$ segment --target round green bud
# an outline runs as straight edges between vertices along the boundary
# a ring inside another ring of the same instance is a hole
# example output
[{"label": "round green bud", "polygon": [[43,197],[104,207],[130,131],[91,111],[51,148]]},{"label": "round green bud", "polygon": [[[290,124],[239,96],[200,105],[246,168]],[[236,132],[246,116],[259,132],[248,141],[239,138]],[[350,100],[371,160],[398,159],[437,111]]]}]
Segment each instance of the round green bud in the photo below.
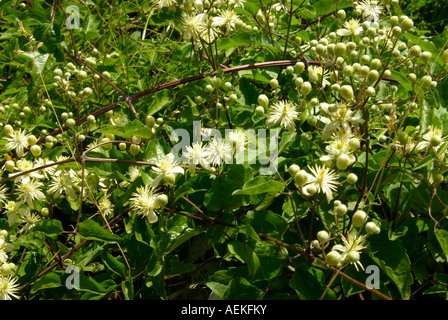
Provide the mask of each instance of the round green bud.
[{"label": "round green bud", "polygon": [[34,135],[30,135],[27,139],[27,142],[29,146],[32,146],[36,144],[37,139]]},{"label": "round green bud", "polygon": [[323,230],[322,230],[317,233],[317,239],[322,243],[328,241],[330,238],[330,236],[327,231]]},{"label": "round green bud", "polygon": [[94,115],[89,115],[86,120],[88,121],[86,122],[90,125],[91,125],[95,124],[96,120],[96,119]]},{"label": "round green bud", "polygon": [[125,151],[127,146],[126,143],[123,142],[118,144],[120,145],[118,146],[121,151]]},{"label": "round green bud", "polygon": [[294,67],[293,66],[289,66],[286,68],[286,71],[288,74],[292,74],[294,71]]},{"label": "round green bud", "polygon": [[416,45],[412,46],[409,50],[409,54],[408,52],[409,57],[417,57],[417,58],[421,56],[422,55],[422,51],[420,46]]},{"label": "round green bud", "polygon": [[58,69],[55,69],[53,73],[54,75],[55,76],[59,76],[60,78],[63,74],[63,71],[61,69],[57,68]]},{"label": "round green bud", "polygon": [[276,79],[271,79],[270,81],[270,85],[272,89],[277,89],[279,84],[278,80]]},{"label": "round green bud", "polygon": [[432,56],[431,52],[427,51],[423,51],[421,56],[422,60],[426,63],[429,62],[432,57]]},{"label": "round green bud", "polygon": [[215,88],[220,88],[222,83],[222,80],[220,78],[214,77],[212,78],[212,82]]},{"label": "round green bud", "polygon": [[316,194],[317,190],[316,186],[312,185],[309,185],[305,186],[303,190],[306,196],[314,196],[312,195]]},{"label": "round green bud", "polygon": [[136,156],[140,151],[140,146],[136,144],[131,144],[129,148],[129,152],[132,156]]},{"label": "round green bud", "polygon": [[263,107],[267,107],[269,103],[269,100],[267,96],[263,94],[260,94],[258,97],[258,104]]},{"label": "round green bud", "polygon": [[72,128],[76,125],[76,121],[74,119],[70,118],[66,120],[66,126],[70,127],[68,128]]},{"label": "round green bud", "polygon": [[448,65],[448,49],[447,49],[443,52],[442,56],[442,60],[445,65]]},{"label": "round green bud", "polygon": [[405,145],[407,144],[409,140],[409,136],[405,131],[401,131],[398,136],[398,142],[399,140],[400,144]]},{"label": "round green bud", "polygon": [[237,98],[238,98],[236,94],[231,94],[229,97],[229,102],[233,102],[237,100]]},{"label": "round green bud", "polygon": [[347,259],[350,263],[354,263],[359,261],[360,260],[360,256],[359,252],[355,251],[349,251],[349,253],[347,255]]},{"label": "round green bud", "polygon": [[300,74],[304,71],[305,67],[305,66],[303,62],[300,61],[296,63],[295,66],[294,66],[297,73]]},{"label": "round green bud", "polygon": [[394,26],[392,29],[392,34],[396,37],[400,36],[402,32],[402,29],[398,26]]},{"label": "round green bud", "polygon": [[78,70],[77,74],[77,78],[82,81],[86,80],[88,76],[87,72],[83,70]]},{"label": "round green bud", "polygon": [[340,57],[344,55],[346,51],[346,44],[342,42],[336,44],[334,50],[334,54],[336,57]]},{"label": "round green bud", "polygon": [[352,151],[356,150],[360,148],[360,140],[357,138],[351,138],[348,143],[350,148]]},{"label": "round green bud", "polygon": [[403,32],[407,32],[409,30],[413,27],[414,23],[412,19],[407,18],[402,21],[400,25],[403,31]]},{"label": "round green bud", "polygon": [[307,96],[311,91],[312,87],[310,82],[307,81],[303,83],[300,88],[301,92],[304,96]]},{"label": "round green bud", "polygon": [[14,161],[11,160],[7,160],[4,165],[5,170],[11,172],[13,172],[15,168],[15,164]]},{"label": "round green bud", "polygon": [[164,207],[168,204],[168,196],[165,194],[159,194],[157,197],[157,204],[160,205],[158,206],[163,208]]},{"label": "round green bud", "polygon": [[30,150],[33,156],[36,157],[40,156],[41,152],[41,149],[39,145],[34,145],[30,147]]},{"label": "round green bud", "polygon": [[347,210],[348,210],[346,205],[345,204],[341,204],[335,207],[335,211],[336,215],[340,217],[346,214]]},{"label": "round green bud", "polygon": [[299,77],[298,77],[294,79],[294,82],[297,88],[300,88],[303,83],[304,83],[303,78]]},{"label": "round green bud", "polygon": [[365,212],[361,210],[358,210],[353,214],[352,219],[352,223],[355,228],[359,228],[365,223],[367,219],[367,215]]},{"label": "round green bud", "polygon": [[437,185],[443,182],[444,180],[444,176],[442,174],[438,173],[434,175],[433,174],[433,179],[434,185]]},{"label": "round green bud", "polygon": [[214,89],[212,85],[210,84],[209,84],[205,86],[205,90],[208,92],[212,92]]},{"label": "round green bud", "polygon": [[0,274],[5,277],[9,275],[11,270],[8,263],[3,263],[0,267]]},{"label": "round green bud", "polygon": [[427,88],[431,86],[432,81],[432,77],[428,75],[426,75],[422,77],[422,79],[421,84],[423,88]]},{"label": "round green bud", "polygon": [[381,60],[376,58],[371,61],[370,66],[371,70],[378,70],[382,65]]},{"label": "round green bud", "polygon": [[174,174],[168,174],[164,176],[164,179],[166,183],[170,185],[174,185],[175,181],[175,177]]},{"label": "round green bud", "polygon": [[295,184],[299,186],[299,187],[303,187],[308,180],[308,174],[303,170],[301,170],[294,175],[294,180]]},{"label": "round green bud", "polygon": [[374,82],[379,79],[379,74],[377,70],[370,70],[368,74],[367,75],[367,80],[370,82]]},{"label": "round green bud", "polygon": [[342,154],[338,156],[336,161],[336,165],[339,170],[345,170],[351,163],[350,157],[349,156],[345,154]]},{"label": "round green bud", "polygon": [[431,146],[436,147],[440,145],[443,141],[443,139],[439,136],[431,136],[430,141]]},{"label": "round green bud", "polygon": [[326,256],[327,263],[331,266],[337,266],[341,261],[341,256],[339,252],[332,250],[334,251],[330,251]]},{"label": "round green bud", "polygon": [[294,177],[296,173],[297,174],[300,170],[300,167],[298,165],[294,164],[292,165],[288,168],[288,172],[290,175]]},{"label": "round green bud", "polygon": [[390,24],[393,28],[395,26],[399,23],[399,19],[398,16],[392,16],[390,19]]},{"label": "round green bud", "polygon": [[255,109],[255,113],[259,115],[264,115],[265,110],[264,109],[262,106],[257,106]]},{"label": "round green bud", "polygon": [[367,96],[371,97],[375,95],[376,91],[374,87],[370,86],[368,87],[367,87],[365,91],[367,95]]},{"label": "round green bud", "polygon": [[354,95],[352,87],[349,85],[342,85],[339,92],[341,96],[344,100],[350,101],[349,100],[353,99]]},{"label": "round green bud", "polygon": [[343,72],[344,76],[348,77],[353,75],[354,71],[354,68],[352,66],[348,65],[346,65],[343,70]]},{"label": "round green bud", "polygon": [[370,221],[365,224],[365,231],[369,234],[378,234],[380,232],[380,228],[373,222]]},{"label": "round green bud", "polygon": [[155,118],[151,115],[148,115],[145,119],[145,123],[148,127],[153,128],[156,122]]}]

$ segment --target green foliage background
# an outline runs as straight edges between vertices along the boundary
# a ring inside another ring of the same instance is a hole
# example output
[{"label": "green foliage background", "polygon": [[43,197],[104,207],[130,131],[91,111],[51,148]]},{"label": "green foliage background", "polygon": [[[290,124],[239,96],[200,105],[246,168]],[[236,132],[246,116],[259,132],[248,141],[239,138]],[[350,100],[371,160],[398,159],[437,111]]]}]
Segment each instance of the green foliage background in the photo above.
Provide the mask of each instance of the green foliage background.
[{"label": "green foliage background", "polygon": [[[183,6],[180,2],[173,10],[156,7],[153,1],[23,1],[2,0],[0,4],[1,21],[0,52],[0,121],[34,134],[42,148],[41,158],[63,161],[54,168],[58,171],[73,169],[84,182],[75,187],[78,197],[53,197],[44,184],[45,201],[35,201],[33,211],[42,218],[30,229],[22,232],[23,221],[10,222],[5,202],[0,210],[0,228],[8,231],[8,241],[14,246],[7,259],[16,265],[11,272],[18,280],[20,299],[173,299],[219,299],[335,299],[446,299],[448,282],[447,182],[434,183],[434,174],[446,176],[445,141],[440,150],[423,153],[401,152],[397,138],[401,131],[418,140],[431,124],[448,134],[448,87],[442,55],[448,40],[445,21],[448,5],[439,1],[401,1],[399,7],[387,4],[386,25],[392,15],[408,15],[414,22],[414,28],[400,36],[401,41],[418,45],[433,55],[430,64],[407,65],[398,62],[391,70],[391,78],[377,83],[375,96],[357,110],[368,124],[357,132],[364,146],[357,150],[357,162],[348,170],[337,171],[342,182],[350,171],[360,177],[357,185],[342,183],[334,197],[348,205],[348,217],[334,222],[334,202],[328,203],[322,194],[307,198],[301,195],[288,169],[293,163],[303,168],[319,162],[327,144],[321,140],[323,125],[308,122],[316,108],[309,107],[312,97],[324,101],[340,100],[339,93],[315,85],[310,96],[302,97],[294,81],[298,75],[309,81],[308,72],[292,75],[285,69],[304,59],[318,61],[314,53],[301,47],[338,30],[342,23],[335,14],[343,8],[350,17],[356,17],[350,1],[291,1],[296,12],[278,14],[275,31],[270,32],[256,23],[258,9],[267,10],[272,4],[270,0],[247,1],[235,10],[243,22],[259,29],[240,28],[200,50],[184,39],[181,21]],[[222,165],[214,171],[202,170],[177,176],[174,187],[164,183],[159,189],[169,197],[168,205],[158,213],[159,220],[152,225],[133,211],[129,200],[140,186],[151,183],[157,175],[152,169],[154,162],[176,144],[170,134],[176,129],[185,129],[193,137],[193,121],[200,121],[203,128],[266,129],[265,117],[255,113],[259,94],[267,94],[271,100],[290,99],[302,107],[294,132],[279,130],[278,173],[268,176],[259,176],[260,163]],[[373,291],[364,285],[368,274],[348,263],[341,269],[329,266],[319,249],[311,246],[319,230],[328,230],[335,244],[340,242],[339,227],[348,233],[352,212],[363,207],[382,232],[369,236],[361,256],[362,266],[379,266],[380,287]],[[7,134],[3,130],[0,142],[2,174],[0,184],[7,187],[7,197],[11,200],[18,196],[17,185],[3,166],[8,159],[16,159],[14,152],[5,148]],[[67,290],[65,268],[72,263],[81,269],[79,290]],[[64,11],[70,4],[79,7],[81,29],[68,30]],[[65,90],[53,79],[56,68],[73,73]],[[136,155],[117,147],[121,141],[140,143],[140,152]],[[432,74],[438,86],[424,91],[421,87],[421,76]],[[108,217],[98,208],[103,196],[113,203],[113,213]],[[87,149],[105,137],[119,142],[85,153]],[[145,120],[150,115],[161,119],[154,133]],[[206,88],[215,75],[223,84],[209,93]],[[71,113],[76,122],[72,129],[64,125],[64,114]],[[381,106],[383,100],[397,108],[374,111],[371,105]],[[128,169],[132,164],[140,167],[140,176],[131,178]],[[272,78],[279,79],[279,91],[273,94],[269,83]],[[89,73],[87,79],[81,80],[75,76],[79,68]],[[81,97],[80,92],[88,86],[93,94]],[[385,62],[392,54],[385,49],[380,56]],[[87,126],[87,117],[94,114],[97,122]],[[407,76],[413,71],[418,76],[414,84]],[[97,61],[88,68],[86,61],[92,57]],[[391,97],[391,86],[397,86],[396,95]],[[24,156],[32,162],[34,158],[28,151]],[[336,66],[333,60],[327,65],[330,70]],[[364,53],[374,54],[368,45]],[[231,94],[236,94],[237,100],[228,100]],[[42,215],[42,208],[48,208],[48,215]],[[47,136],[56,137],[49,143]]]}]

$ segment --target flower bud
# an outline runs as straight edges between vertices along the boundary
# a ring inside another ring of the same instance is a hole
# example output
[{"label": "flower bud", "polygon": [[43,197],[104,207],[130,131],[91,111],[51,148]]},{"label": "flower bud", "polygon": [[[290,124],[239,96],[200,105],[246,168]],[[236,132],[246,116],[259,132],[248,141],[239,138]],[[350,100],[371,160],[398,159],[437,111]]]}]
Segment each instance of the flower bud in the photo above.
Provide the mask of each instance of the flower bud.
[{"label": "flower bud", "polygon": [[352,223],[355,228],[359,228],[360,227],[364,224],[367,219],[367,215],[364,211],[360,210],[358,210],[353,214],[352,219]]},{"label": "flower bud", "polygon": [[86,120],[88,121],[86,122],[90,125],[93,125],[96,121],[96,119],[94,115],[89,115]]},{"label": "flower bud", "polygon": [[408,19],[404,19],[401,23],[401,25],[400,25],[404,33],[405,32],[406,32],[412,28],[414,24],[412,19],[406,18]]},{"label": "flower bud", "polygon": [[277,79],[271,79],[270,81],[270,85],[272,89],[277,89],[279,84]]},{"label": "flower bud", "polygon": [[349,251],[349,253],[347,255],[347,260],[352,263],[358,262],[360,258],[360,256],[359,252],[355,251]]},{"label": "flower bud", "polygon": [[341,255],[336,251],[330,251],[326,256],[327,263],[331,266],[336,266],[340,263],[341,259]]},{"label": "flower bud", "polygon": [[325,242],[329,240],[330,236],[327,231],[323,230],[322,230],[317,233],[317,238],[321,243]]},{"label": "flower bud", "polygon": [[265,110],[264,109],[262,106],[257,106],[255,110],[255,113],[259,115],[264,115]]},{"label": "flower bud", "polygon": [[258,97],[258,104],[263,107],[267,107],[269,103],[269,100],[267,96],[263,94],[260,94]]},{"label": "flower bud", "polygon": [[13,172],[15,168],[15,164],[14,161],[11,160],[7,160],[4,165],[5,170],[11,172]]},{"label": "flower bud", "polygon": [[378,234],[380,232],[380,228],[373,222],[367,222],[365,225],[365,231],[369,234]]},{"label": "flower bud", "polygon": [[27,139],[27,142],[29,146],[32,146],[36,144],[37,139],[34,135],[30,135]]},{"label": "flower bud", "polygon": [[350,184],[355,184],[358,180],[358,178],[356,174],[352,173],[351,173],[347,175],[347,182]]},{"label": "flower bud", "polygon": [[294,181],[299,187],[303,187],[308,180],[308,174],[303,170],[301,170],[295,174],[294,177]]},{"label": "flower bud", "polygon": [[165,194],[159,194],[157,197],[157,205],[158,203],[159,207],[163,207],[162,208],[166,206],[168,202],[168,196]]},{"label": "flower bud", "polygon": [[353,99],[354,95],[352,87],[349,85],[343,85],[342,87],[341,85],[340,91],[339,91],[342,98],[348,101],[349,100]]},{"label": "flower bud", "polygon": [[39,145],[34,145],[32,146],[31,146],[30,150],[31,152],[34,157],[38,157],[41,153],[41,149]]},{"label": "flower bud", "polygon": [[8,135],[12,135],[14,133],[14,129],[13,128],[10,124],[6,124],[4,127],[4,132]]},{"label": "flower bud", "polygon": [[303,95],[306,96],[311,92],[312,87],[310,82],[307,81],[302,84],[300,89]]},{"label": "flower bud", "polygon": [[129,152],[132,156],[136,156],[140,151],[140,146],[136,144],[131,144],[129,148]]},{"label": "flower bud", "polygon": [[334,50],[334,54],[336,57],[340,57],[344,55],[346,51],[346,47],[345,43],[341,42],[336,44]]},{"label": "flower bud", "polygon": [[288,168],[288,172],[292,177],[296,176],[294,175],[300,171],[300,167],[298,165],[294,164],[292,165]]},{"label": "flower bud", "polygon": [[416,45],[412,46],[409,50],[409,54],[408,52],[409,57],[417,57],[417,58],[421,56],[422,55],[422,51],[420,46]]},{"label": "flower bud", "polygon": [[348,210],[346,205],[342,204],[339,205],[335,207],[335,211],[336,215],[340,217],[341,216],[345,215],[347,211]]},{"label": "flower bud", "polygon": [[350,157],[349,156],[345,154],[340,154],[342,155],[339,155],[336,161],[336,165],[339,170],[345,170],[351,163]]},{"label": "flower bud", "polygon": [[294,66],[297,73],[297,74],[301,74],[304,71],[305,67],[304,63],[300,61],[296,63],[295,66]]},{"label": "flower bud", "polygon": [[422,57],[421,55],[422,60],[426,63],[430,61],[429,60],[433,57],[432,56],[431,52],[427,51],[423,51],[425,52],[422,52]]},{"label": "flower bud", "polygon": [[368,74],[367,75],[367,80],[371,82],[375,82],[379,78],[379,74],[377,70],[370,70]]}]

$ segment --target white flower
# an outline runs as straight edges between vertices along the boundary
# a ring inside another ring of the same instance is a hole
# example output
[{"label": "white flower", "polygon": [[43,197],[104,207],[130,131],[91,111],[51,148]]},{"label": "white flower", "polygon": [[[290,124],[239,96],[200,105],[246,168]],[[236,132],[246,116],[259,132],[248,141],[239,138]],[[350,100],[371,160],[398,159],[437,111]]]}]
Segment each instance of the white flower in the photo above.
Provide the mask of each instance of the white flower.
[{"label": "white flower", "polygon": [[178,4],[177,3],[176,0],[158,0],[157,3],[157,8],[162,9],[160,8],[167,7],[172,11],[174,11],[174,5]]},{"label": "white flower", "polygon": [[63,192],[67,195],[74,199],[77,198],[76,192],[73,188],[75,182],[72,176],[69,172],[63,171],[59,171],[53,176],[53,180],[50,184],[50,188],[48,190],[48,194],[52,194],[55,199],[59,197]]},{"label": "white flower", "polygon": [[149,223],[153,223],[157,222],[158,218],[156,214],[155,210],[160,209],[161,207],[158,201],[158,194],[154,192],[154,188],[150,186],[146,185],[143,187],[139,187],[135,190],[138,192],[132,194],[131,203],[136,208],[137,214],[141,215],[147,218]]},{"label": "white flower", "polygon": [[238,15],[232,10],[219,10],[219,12],[218,16],[214,18],[214,22],[216,26],[223,27],[225,30],[224,34],[227,34],[235,28],[235,24],[239,21]]},{"label": "white flower", "polygon": [[326,197],[329,203],[333,197],[332,192],[335,190],[338,183],[336,180],[337,176],[335,172],[324,166],[318,166],[316,164],[314,168],[308,167],[311,173],[305,186],[310,185],[315,187],[318,192],[323,192]]},{"label": "white flower", "polygon": [[351,19],[343,23],[344,29],[337,29],[336,33],[341,36],[352,36],[350,35],[359,36],[363,31],[363,29],[361,25],[357,19]]},{"label": "white flower", "polygon": [[187,146],[186,148],[186,152],[184,155],[188,160],[188,167],[190,171],[190,172],[194,173],[196,165],[199,164],[203,167],[207,169],[209,168],[207,160],[206,146],[201,143],[203,142],[194,142],[191,146]]},{"label": "white flower", "polygon": [[123,126],[127,124],[129,122],[128,119],[127,115],[119,113],[113,113],[113,115],[109,118],[111,124],[115,126]]},{"label": "white flower", "polygon": [[221,165],[223,162],[230,163],[232,162],[233,154],[233,148],[228,142],[223,139],[218,137],[214,137],[206,146],[206,160],[209,165]]},{"label": "white flower", "polygon": [[202,24],[199,25],[199,32],[201,37],[204,41],[208,43],[212,43],[218,35],[219,33],[219,28],[218,30],[220,20],[215,17],[209,16],[206,14],[199,14],[198,17],[202,20]]},{"label": "white flower", "polygon": [[179,173],[184,175],[184,169],[178,166],[176,162],[172,153],[169,153],[162,159],[154,163],[156,166],[152,168],[159,175],[152,181],[152,187],[156,187],[164,177],[169,180],[167,182],[171,184],[174,183],[174,174]]},{"label": "white flower", "polygon": [[113,204],[109,199],[107,195],[103,195],[99,202],[98,201],[98,206],[101,213],[107,218],[111,217],[113,215],[114,211]]},{"label": "white flower", "polygon": [[356,159],[352,154],[353,151],[349,144],[350,138],[354,136],[343,131],[340,131],[336,134],[332,134],[333,140],[330,141],[325,149],[328,154],[321,157],[320,160],[324,162],[336,161],[339,156],[344,155],[348,156],[350,159],[350,164],[354,163]]},{"label": "white flower", "polygon": [[291,103],[285,100],[274,103],[271,109],[270,108],[270,113],[266,122],[267,126],[272,126],[278,124],[282,127],[289,131],[295,131],[295,125],[294,121],[298,119],[299,114],[296,110],[296,107]]},{"label": "white flower", "polygon": [[33,178],[25,177],[20,182],[17,187],[18,199],[23,201],[27,203],[30,208],[34,208],[33,202],[35,199],[39,201],[45,200],[45,196],[40,189],[44,184]]},{"label": "white flower", "polygon": [[25,224],[21,228],[20,232],[25,232],[29,230],[34,227],[37,222],[41,220],[41,217],[35,213],[31,213],[30,210],[27,210],[20,214],[20,222]]},{"label": "white flower", "polygon": [[[56,169],[55,166],[50,166],[48,167],[38,171],[37,172],[44,177],[48,179],[53,175]],[[34,166],[35,168],[40,167],[54,163],[54,161],[50,160],[47,158],[39,158],[35,160]]]},{"label": "white flower", "polygon": [[422,135],[422,137],[423,141],[419,142],[416,147],[416,149],[420,151],[421,150],[433,148],[437,151],[441,144],[445,141],[445,137],[443,137],[443,133],[442,130],[431,125],[430,124],[426,133]]},{"label": "white flower", "polygon": [[320,85],[322,82],[322,88],[324,88],[331,83],[327,80],[329,72],[327,68],[323,73],[323,68],[320,66],[309,66],[308,69],[309,77],[309,81],[316,82]]},{"label": "white flower", "polygon": [[[341,252],[341,264],[347,260],[348,256],[354,254],[359,255],[363,249],[367,247],[364,245],[365,241],[365,235],[359,235],[357,236],[349,233],[347,237],[341,236],[342,241],[344,245],[335,245],[332,250],[335,250]],[[358,270],[357,264],[359,265],[363,271],[364,269],[360,261],[350,262],[355,264],[355,268]]]},{"label": "white flower", "polygon": [[17,294],[19,290],[17,282],[17,278],[1,276],[0,277],[0,300],[11,300],[11,296],[19,300],[19,296]]},{"label": "white flower", "polygon": [[184,16],[181,18],[182,28],[184,35],[183,35],[185,40],[196,40],[200,37],[201,29],[202,28],[204,23],[202,17],[199,15],[191,14],[187,14],[189,15]]},{"label": "white flower", "polygon": [[4,186],[0,186],[0,205],[4,205],[8,202],[7,195],[7,193],[6,195],[8,189],[7,189],[6,185],[2,185]]},{"label": "white flower", "polygon": [[364,120],[354,115],[353,111],[343,104],[339,105],[336,105],[336,111],[330,111],[330,107],[335,107],[327,103],[321,103],[320,106],[323,115],[319,115],[317,118],[326,124],[322,132],[322,139],[325,140],[329,138],[333,132],[341,130],[348,134],[351,133],[351,124],[363,124]]},{"label": "white flower", "polygon": [[363,18],[368,18],[372,17],[376,23],[377,22],[378,22],[383,11],[383,7],[380,5],[378,5],[378,1],[364,0],[360,0],[358,6],[357,4],[356,9],[361,10],[363,14],[362,13]]},{"label": "white flower", "polygon": [[14,149],[18,157],[22,157],[24,154],[24,149],[29,146],[28,145],[28,137],[31,135],[26,133],[24,129],[23,132],[20,128],[19,130],[14,130],[9,134],[10,138],[4,138],[9,142],[4,146],[10,151]]}]

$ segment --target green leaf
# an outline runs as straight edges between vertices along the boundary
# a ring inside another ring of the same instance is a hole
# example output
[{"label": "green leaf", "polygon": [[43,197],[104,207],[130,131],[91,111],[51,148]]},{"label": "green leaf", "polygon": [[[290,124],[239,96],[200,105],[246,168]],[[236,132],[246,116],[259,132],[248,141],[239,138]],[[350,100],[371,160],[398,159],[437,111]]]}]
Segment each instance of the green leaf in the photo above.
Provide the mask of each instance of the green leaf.
[{"label": "green leaf", "polygon": [[120,276],[126,276],[126,268],[124,264],[119,261],[109,253],[107,252],[102,255],[102,259],[105,264],[109,269],[115,273]]},{"label": "green leaf", "polygon": [[442,229],[438,229],[435,231],[435,235],[440,245],[445,256],[445,258],[448,262],[448,231]]},{"label": "green leaf", "polygon": [[236,277],[230,281],[228,288],[224,295],[224,300],[255,300],[260,296],[261,290],[242,277]]},{"label": "green leaf", "polygon": [[247,264],[249,272],[249,276],[252,277],[256,272],[260,266],[260,262],[256,254],[252,248],[246,244],[238,241],[233,241],[227,245],[230,253],[234,254],[240,261]]},{"label": "green leaf", "polygon": [[[303,300],[315,300],[320,298],[324,292],[326,287],[325,282],[325,277],[322,271],[317,270],[306,264],[302,263],[298,267],[295,272],[293,277],[290,281],[290,285],[296,292],[299,298]],[[334,292],[329,289],[324,299],[330,299],[334,297]]]},{"label": "green leaf", "polygon": [[228,285],[223,284],[216,282],[211,281],[206,283],[206,286],[216,295],[218,299],[222,300],[223,299],[225,294],[228,289]]},{"label": "green leaf", "polygon": [[266,193],[275,193],[282,192],[285,187],[283,183],[275,180],[271,177],[267,176],[258,176],[253,179],[245,184],[242,189],[237,190],[232,193],[234,195],[252,195]]},{"label": "green leaf", "polygon": [[33,229],[33,230],[38,231],[40,231],[51,237],[55,237],[62,233],[63,229],[62,223],[59,220],[55,219],[48,219],[44,220],[41,220],[36,223]]},{"label": "green leaf", "polygon": [[134,289],[132,276],[130,276],[126,277],[126,280],[122,281],[122,283],[121,285],[123,293],[125,297],[125,300],[133,300],[134,298]]},{"label": "green leaf", "polygon": [[413,284],[413,278],[411,272],[411,263],[405,249],[399,239],[393,241],[389,240],[388,236],[386,232],[382,232],[379,234],[369,238],[370,244],[370,250],[368,251],[369,255],[374,261],[387,275],[396,285],[403,299],[408,298],[410,286]]},{"label": "green leaf", "polygon": [[95,240],[109,242],[119,242],[123,239],[118,236],[105,229],[96,222],[92,220],[88,220],[81,222],[78,226],[78,230],[81,235],[85,238],[91,240]]},{"label": "green leaf", "polygon": [[40,290],[58,287],[62,285],[60,276],[57,273],[53,272],[48,272],[41,277],[35,281],[30,291],[32,294]]}]

